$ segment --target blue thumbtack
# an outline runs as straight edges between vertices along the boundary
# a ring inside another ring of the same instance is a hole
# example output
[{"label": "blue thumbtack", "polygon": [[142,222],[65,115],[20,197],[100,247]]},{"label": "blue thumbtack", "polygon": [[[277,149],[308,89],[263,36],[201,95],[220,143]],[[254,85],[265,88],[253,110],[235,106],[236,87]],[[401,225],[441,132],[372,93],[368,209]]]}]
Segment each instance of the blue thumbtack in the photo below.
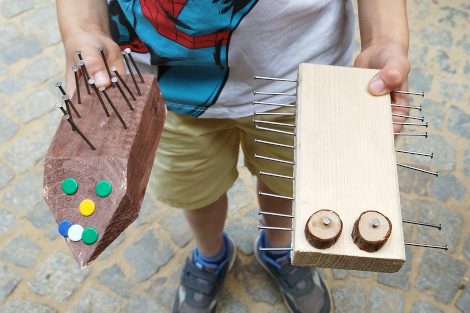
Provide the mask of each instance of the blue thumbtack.
[{"label": "blue thumbtack", "polygon": [[69,236],[68,235],[68,232],[69,228],[73,225],[70,221],[66,220],[64,220],[60,222],[58,226],[58,230],[60,234],[61,235],[65,237]]}]

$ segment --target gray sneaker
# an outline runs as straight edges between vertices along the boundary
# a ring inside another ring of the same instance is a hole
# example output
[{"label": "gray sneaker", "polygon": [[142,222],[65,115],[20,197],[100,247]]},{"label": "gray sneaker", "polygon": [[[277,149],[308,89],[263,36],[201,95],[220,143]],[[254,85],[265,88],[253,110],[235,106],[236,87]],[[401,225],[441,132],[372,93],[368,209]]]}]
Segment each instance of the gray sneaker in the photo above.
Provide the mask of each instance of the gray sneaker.
[{"label": "gray sneaker", "polygon": [[331,301],[328,289],[318,273],[314,268],[292,266],[289,255],[274,260],[267,256],[265,252],[259,250],[260,244],[264,241],[265,231],[263,230],[255,242],[255,247],[254,252],[256,258],[260,264],[275,280],[279,285],[285,304],[291,313],[326,313],[330,312],[331,305]]},{"label": "gray sneaker", "polygon": [[224,232],[224,242],[227,248],[228,254],[226,260],[219,265],[210,264],[205,262],[200,259],[197,248],[194,248],[192,258],[187,257],[181,276],[181,282],[176,295],[173,309],[173,313],[215,313],[217,304],[217,297],[228,273],[232,267],[236,259],[236,247],[233,241]]}]

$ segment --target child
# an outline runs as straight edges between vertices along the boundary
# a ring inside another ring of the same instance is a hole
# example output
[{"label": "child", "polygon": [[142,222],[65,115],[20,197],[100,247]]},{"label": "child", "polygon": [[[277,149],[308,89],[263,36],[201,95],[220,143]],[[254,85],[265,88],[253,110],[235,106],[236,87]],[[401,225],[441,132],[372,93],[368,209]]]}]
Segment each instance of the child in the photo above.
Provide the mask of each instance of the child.
[{"label": "child", "polygon": [[[227,208],[226,192],[237,178],[236,162],[240,143],[244,151],[246,167],[258,177],[257,190],[283,196],[292,196],[292,183],[281,179],[259,175],[259,170],[292,176],[292,167],[283,167],[271,161],[255,159],[253,111],[263,112],[277,108],[270,105],[252,105],[254,90],[295,92],[295,83],[253,80],[253,75],[295,78],[298,64],[303,62],[350,66],[354,40],[354,15],[350,1],[343,0],[188,0],[174,1],[168,0],[110,1],[109,5],[103,0],[56,0],[59,23],[67,58],[66,90],[73,93],[73,74],[70,69],[75,63],[74,50],[81,49],[88,71],[98,86],[111,84],[97,47],[104,47],[109,65],[117,65],[120,72],[125,70],[120,54],[121,49],[131,48],[134,58],[140,62],[142,70],[155,73],[169,110],[148,190],[156,194],[161,201],[175,207],[183,208],[196,243],[192,258],[187,258],[174,306],[174,312],[215,312],[218,292],[236,257],[236,248],[233,242],[223,231]],[[381,95],[394,90],[406,90],[409,65],[407,60],[408,34],[405,0],[357,0],[362,50],[355,62],[355,66],[382,69],[370,82],[369,91],[374,95]],[[260,252],[258,247],[290,247],[290,232],[264,231],[256,241],[255,255],[260,263],[279,284],[286,304],[291,312],[329,312],[331,304],[327,288],[315,269],[292,266],[286,251]],[[291,214],[291,200],[273,197],[259,197],[260,210],[267,212]],[[256,146],[256,153],[284,160],[293,160],[292,149]],[[291,227],[289,219],[265,214],[264,221],[268,226]],[[257,132],[255,137],[271,141],[292,144],[292,138]],[[287,104],[295,100],[290,95],[274,97],[264,96],[255,100]],[[293,124],[293,116],[273,115],[264,120]],[[408,103],[404,95],[392,94],[392,103]],[[393,107],[393,112],[407,115],[407,109]],[[282,113],[289,109],[281,108],[272,112]],[[400,127],[394,124],[394,131],[399,133]]]}]

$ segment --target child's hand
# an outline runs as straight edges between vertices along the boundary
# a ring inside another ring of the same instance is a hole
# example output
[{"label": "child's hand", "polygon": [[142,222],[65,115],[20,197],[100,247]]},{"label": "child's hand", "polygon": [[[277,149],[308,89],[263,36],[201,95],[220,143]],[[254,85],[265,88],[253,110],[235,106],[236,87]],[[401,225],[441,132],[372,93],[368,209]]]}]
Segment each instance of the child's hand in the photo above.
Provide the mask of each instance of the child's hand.
[{"label": "child's hand", "polygon": [[119,72],[124,73],[125,68],[120,53],[120,48],[111,38],[110,34],[107,1],[105,0],[82,0],[78,1],[62,0],[56,0],[56,4],[59,27],[65,49],[66,63],[65,88],[66,92],[71,96],[75,89],[74,74],[72,70],[72,66],[77,66],[78,57],[75,53],[75,50],[81,50],[81,55],[85,62],[86,69],[91,77],[94,78],[98,87],[110,85],[110,79],[108,75],[100,52],[98,48],[103,47],[106,59],[109,67],[117,66]]},{"label": "child's hand", "polygon": [[72,95],[75,89],[75,84],[74,73],[71,68],[77,65],[78,57],[75,53],[76,50],[81,50],[81,55],[85,63],[86,68],[90,76],[95,79],[97,87],[103,86],[107,87],[111,84],[101,53],[98,48],[103,47],[106,60],[108,67],[117,66],[118,72],[125,73],[125,67],[120,53],[121,51],[120,47],[107,35],[84,32],[81,32],[68,37],[64,42],[66,58],[65,89],[68,95]]},{"label": "child's hand", "polygon": [[[373,95],[383,95],[394,90],[408,90],[408,82],[407,78],[410,68],[406,53],[399,44],[390,43],[390,44],[371,46],[362,51],[355,60],[355,67],[382,69],[369,83],[369,92]],[[409,105],[408,96],[396,93],[391,93],[391,104]],[[409,115],[409,108],[392,107],[392,113],[404,115]],[[392,116],[393,122],[404,122],[407,118]],[[393,124],[394,133],[400,132],[402,125]]]}]

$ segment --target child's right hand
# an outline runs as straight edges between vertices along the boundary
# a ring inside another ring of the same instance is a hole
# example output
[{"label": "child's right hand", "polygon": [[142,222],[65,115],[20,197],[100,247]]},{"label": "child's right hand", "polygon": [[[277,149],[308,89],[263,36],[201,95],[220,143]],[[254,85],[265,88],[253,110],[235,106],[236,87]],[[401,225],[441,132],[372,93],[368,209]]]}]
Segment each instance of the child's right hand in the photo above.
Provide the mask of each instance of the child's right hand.
[{"label": "child's right hand", "polygon": [[108,67],[117,66],[118,72],[125,73],[125,67],[120,52],[120,48],[112,39],[110,34],[109,25],[108,8],[106,0],[82,0],[78,1],[62,0],[56,0],[57,13],[59,26],[64,46],[66,59],[65,90],[71,97],[75,89],[75,82],[72,67],[77,65],[78,57],[75,53],[76,50],[81,50],[81,54],[90,77],[94,78],[98,87],[110,85],[110,79],[106,70],[99,48],[103,47]]},{"label": "child's right hand", "polygon": [[100,34],[82,32],[66,39],[64,43],[66,58],[65,89],[68,95],[72,95],[75,89],[75,84],[74,73],[71,68],[77,65],[78,57],[75,53],[76,50],[81,50],[81,55],[85,63],[86,68],[91,78],[95,78],[95,83],[97,87],[103,86],[108,87],[111,83],[101,53],[98,49],[103,46],[106,60],[109,67],[117,66],[118,72],[125,73],[125,69],[121,53],[120,47],[108,36]]}]

